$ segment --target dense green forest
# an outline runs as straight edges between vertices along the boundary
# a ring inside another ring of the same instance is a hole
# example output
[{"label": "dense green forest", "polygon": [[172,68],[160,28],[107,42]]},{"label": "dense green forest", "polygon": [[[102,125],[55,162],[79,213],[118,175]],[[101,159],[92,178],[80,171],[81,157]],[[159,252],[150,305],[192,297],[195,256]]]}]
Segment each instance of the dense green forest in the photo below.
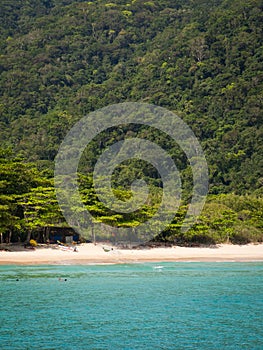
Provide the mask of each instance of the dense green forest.
[{"label": "dense green forest", "polygon": [[144,137],[150,140],[158,140],[159,145],[170,152],[180,170],[183,182],[183,201],[171,225],[157,238],[181,243],[198,242],[209,243],[230,241],[240,243],[263,240],[263,129],[262,125],[263,81],[263,49],[262,42],[263,4],[261,0],[161,0],[157,1],[131,0],[109,2],[105,0],[85,1],[61,0],[1,0],[0,7],[0,137],[1,142],[0,167],[0,231],[6,240],[28,240],[40,227],[65,224],[56,200],[53,181],[54,160],[63,139],[72,126],[84,115],[105,106],[126,101],[141,101],[164,107],[180,116],[192,129],[202,145],[209,167],[209,194],[203,213],[194,227],[184,235],[180,229],[191,196],[192,172],[184,154],[164,135],[134,125],[100,135],[86,149],[81,160],[79,178],[80,190],[83,201],[97,220],[114,226],[124,225],[133,227],[152,215],[159,200],[161,184],[157,173],[149,164],[132,160],[115,170],[116,194],[124,200],[129,194],[131,175],[142,174],[151,186],[151,201],[141,211],[125,216],[110,212],[98,201],[92,185],[92,172],[98,156],[106,146],[126,137]]}]

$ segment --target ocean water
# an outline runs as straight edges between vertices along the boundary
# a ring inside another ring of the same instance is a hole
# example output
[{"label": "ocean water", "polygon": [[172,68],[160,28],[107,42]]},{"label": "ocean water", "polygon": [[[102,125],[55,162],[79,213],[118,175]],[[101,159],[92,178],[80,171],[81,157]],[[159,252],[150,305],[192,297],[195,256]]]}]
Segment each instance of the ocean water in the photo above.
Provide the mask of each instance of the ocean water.
[{"label": "ocean water", "polygon": [[178,263],[117,265],[77,266],[0,266],[0,349],[55,349],[113,349],[218,349],[258,349],[263,350],[263,263]]}]

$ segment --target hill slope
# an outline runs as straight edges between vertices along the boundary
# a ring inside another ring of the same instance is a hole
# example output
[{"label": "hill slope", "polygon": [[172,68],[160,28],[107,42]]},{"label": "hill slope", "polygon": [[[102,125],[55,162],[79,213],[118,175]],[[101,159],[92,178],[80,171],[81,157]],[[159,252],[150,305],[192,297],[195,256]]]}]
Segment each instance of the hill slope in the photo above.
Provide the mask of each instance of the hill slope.
[{"label": "hill slope", "polygon": [[[203,146],[210,172],[210,195],[204,213],[199,222],[187,237],[178,236],[178,228],[187,207],[182,207],[166,233],[166,238],[181,240],[219,242],[230,240],[238,242],[262,239],[263,149],[262,103],[263,99],[263,51],[262,40],[263,6],[261,0],[213,0],[208,2],[200,0],[167,0],[153,1],[135,0],[110,2],[106,0],[84,1],[60,0],[2,0],[0,6],[0,141],[3,148],[11,148],[17,157],[11,156],[9,150],[0,150],[1,173],[0,180],[0,232],[15,233],[21,238],[40,227],[63,221],[54,193],[51,169],[60,144],[71,126],[85,114],[111,104],[127,101],[141,101],[162,106],[176,113],[191,127]],[[162,148],[168,149],[176,162],[183,178],[185,204],[191,195],[192,172],[185,156],[162,134],[152,134],[135,126],[130,129],[123,128],[122,135],[113,130],[120,140],[126,135],[155,137]],[[152,179],[154,205],[159,195],[160,182],[155,170],[148,165],[132,161],[117,170],[115,176],[120,182],[116,186],[128,186],[132,178],[127,168],[132,165],[134,177],[143,168],[146,179]],[[81,162],[81,167],[84,173],[92,171],[97,157],[105,147],[115,141],[114,137],[106,133],[96,139],[86,150]],[[100,206],[94,194],[89,176],[82,176],[80,182],[84,202],[98,218],[101,214],[106,221],[116,220],[116,216]],[[145,207],[143,212],[121,218],[122,224],[131,226],[147,213],[152,216],[151,208]],[[34,166],[22,163],[21,158],[34,162]],[[120,198],[127,195],[123,189],[118,188]]]},{"label": "hill slope", "polygon": [[1,79],[1,133],[1,144],[8,145],[31,160],[53,160],[61,140],[74,122],[88,112],[110,104],[125,101],[145,101],[156,104],[177,112],[192,128],[202,142],[210,165],[211,189],[213,193],[232,191],[239,193],[261,189],[262,183],[263,153],[262,138],[262,58],[263,54],[262,41],[262,2],[257,0],[245,1],[171,1],[117,1],[111,3],[104,0],[91,2],[54,0],[50,1],[31,0],[26,2],[7,0],[1,2],[1,55],[0,59]]}]

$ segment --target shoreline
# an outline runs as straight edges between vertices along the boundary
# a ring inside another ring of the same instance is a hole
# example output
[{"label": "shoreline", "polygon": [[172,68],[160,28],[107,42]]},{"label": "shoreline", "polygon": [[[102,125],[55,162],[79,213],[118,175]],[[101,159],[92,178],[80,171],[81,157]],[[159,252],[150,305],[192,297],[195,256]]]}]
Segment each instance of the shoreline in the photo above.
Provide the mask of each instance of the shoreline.
[{"label": "shoreline", "polygon": [[68,248],[56,246],[50,247],[39,247],[34,250],[27,249],[14,251],[8,251],[0,250],[0,265],[88,265],[111,264],[124,264],[154,262],[246,262],[258,262],[263,261],[263,244],[234,245],[228,244],[222,244],[211,247],[182,247],[178,246],[168,247],[136,249],[119,249],[116,247],[101,243],[96,245],[89,243],[77,246],[78,251],[74,253],[73,248]]}]

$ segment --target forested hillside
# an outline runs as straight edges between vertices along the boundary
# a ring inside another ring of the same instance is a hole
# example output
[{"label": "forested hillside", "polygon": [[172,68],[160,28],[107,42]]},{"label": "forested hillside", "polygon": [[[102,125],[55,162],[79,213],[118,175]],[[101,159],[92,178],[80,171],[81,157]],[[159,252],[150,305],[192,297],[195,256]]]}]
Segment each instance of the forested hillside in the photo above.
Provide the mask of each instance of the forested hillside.
[{"label": "forested hillside", "polygon": [[[35,215],[26,215],[25,194],[32,196],[37,192],[35,203],[40,201],[41,187],[49,188],[50,212],[56,212],[51,219],[45,214],[45,221],[30,225],[32,229],[61,220],[51,193],[53,162],[61,142],[71,127],[84,115],[99,108],[115,103],[127,101],[142,101],[164,107],[178,114],[193,130],[203,147],[209,167],[210,195],[204,215],[195,231],[221,241],[231,238],[236,231],[245,236],[252,234],[258,240],[262,239],[263,137],[262,117],[263,89],[263,49],[262,42],[263,4],[261,0],[156,0],[152,1],[136,0],[117,1],[29,0],[2,0],[0,4],[0,124],[0,137],[2,149],[0,186],[1,196],[0,217],[2,221],[0,231],[26,231]],[[38,179],[27,183],[28,188],[18,181],[13,190],[7,188],[18,170],[18,162],[25,172],[28,166]],[[85,172],[92,170],[95,161],[94,154],[100,154],[101,142],[96,142],[86,150],[82,166]],[[186,199],[191,178],[190,170],[185,158],[174,150],[172,156],[178,156],[179,166],[186,184]],[[168,235],[173,236],[177,231],[180,221],[178,217]],[[147,177],[151,177],[154,170],[146,166]],[[145,131],[135,129],[127,132],[137,135]],[[103,135],[104,146],[112,141]],[[161,147],[165,144],[165,138],[159,137]],[[86,197],[90,184],[83,188]],[[86,200],[86,204],[94,205],[94,201]],[[185,210],[183,206],[178,216],[183,215]],[[122,177],[122,186],[126,180],[125,173]]]}]

